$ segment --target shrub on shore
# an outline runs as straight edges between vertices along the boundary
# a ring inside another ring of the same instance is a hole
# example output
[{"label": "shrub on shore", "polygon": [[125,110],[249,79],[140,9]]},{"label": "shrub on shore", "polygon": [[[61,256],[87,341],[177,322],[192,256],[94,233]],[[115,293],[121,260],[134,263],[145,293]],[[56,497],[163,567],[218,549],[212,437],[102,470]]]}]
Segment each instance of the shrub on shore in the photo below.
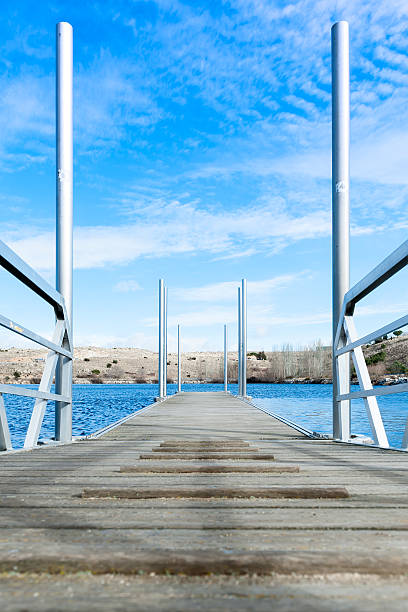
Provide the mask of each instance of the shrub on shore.
[{"label": "shrub on shore", "polygon": [[367,365],[371,365],[384,361],[386,357],[386,352],[383,350],[370,356],[366,358],[366,363]]},{"label": "shrub on shore", "polygon": [[248,352],[247,356],[255,356],[257,360],[267,360],[267,357],[264,351],[261,351],[257,352]]},{"label": "shrub on shore", "polygon": [[394,374],[403,374],[407,373],[408,369],[401,361],[395,360],[388,368],[388,372]]}]

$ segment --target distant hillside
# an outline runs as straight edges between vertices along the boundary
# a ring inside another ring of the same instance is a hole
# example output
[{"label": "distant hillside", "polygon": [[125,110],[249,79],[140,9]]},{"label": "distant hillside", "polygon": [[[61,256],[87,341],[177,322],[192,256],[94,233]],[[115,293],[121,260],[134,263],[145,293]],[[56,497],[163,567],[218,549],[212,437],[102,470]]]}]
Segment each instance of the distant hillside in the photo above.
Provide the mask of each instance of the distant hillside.
[{"label": "distant hillside", "polygon": [[[80,347],[75,350],[74,383],[157,383],[157,353],[143,349],[127,348],[118,348]],[[261,351],[248,352],[248,382],[261,383],[291,381],[296,382],[331,382],[331,348],[317,344],[296,351],[289,344],[280,350],[268,352]],[[374,383],[391,375],[403,375],[408,373],[408,335],[402,335],[396,338],[384,339],[363,348],[369,365],[369,370]],[[10,348],[6,350],[0,350],[0,383],[38,383],[43,370],[46,351]],[[192,352],[182,354],[183,382],[198,382],[219,383],[223,382],[223,354],[219,352]],[[237,382],[237,352],[229,352],[228,374],[230,382]],[[177,355],[172,353],[168,357],[168,382],[177,382]]]},{"label": "distant hillside", "polygon": [[408,374],[408,335],[403,334],[397,337],[379,340],[372,344],[366,345],[363,349],[371,376],[373,381],[379,381],[389,375],[401,375]]}]

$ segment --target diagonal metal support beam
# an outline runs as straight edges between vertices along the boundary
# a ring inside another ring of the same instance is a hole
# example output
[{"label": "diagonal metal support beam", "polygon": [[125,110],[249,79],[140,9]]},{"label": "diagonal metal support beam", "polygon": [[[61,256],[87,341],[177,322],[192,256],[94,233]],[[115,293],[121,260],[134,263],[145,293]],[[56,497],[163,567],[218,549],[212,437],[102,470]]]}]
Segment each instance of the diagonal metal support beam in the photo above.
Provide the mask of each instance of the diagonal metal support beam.
[{"label": "diagonal metal support beam", "polygon": [[[390,447],[377,401],[376,396],[368,396],[363,398],[374,439],[376,444],[383,447]],[[352,352],[352,357],[357,376],[359,382],[360,388],[366,391],[374,389],[372,384],[361,346],[356,346]],[[348,343],[352,343],[356,341],[358,337],[353,318],[346,316],[344,319],[344,327]]]},{"label": "diagonal metal support beam", "polygon": [[[47,404],[48,399],[36,399],[25,439],[24,448],[31,448],[36,446],[40,432]],[[39,391],[49,392],[50,391],[59,357],[58,353],[52,351],[48,353],[43,373],[39,387]],[[53,343],[61,345],[63,339],[65,334],[65,325],[64,321],[58,320],[53,335]]]},{"label": "diagonal metal support beam", "polygon": [[404,432],[401,448],[404,450],[408,451],[408,417],[407,420]]}]

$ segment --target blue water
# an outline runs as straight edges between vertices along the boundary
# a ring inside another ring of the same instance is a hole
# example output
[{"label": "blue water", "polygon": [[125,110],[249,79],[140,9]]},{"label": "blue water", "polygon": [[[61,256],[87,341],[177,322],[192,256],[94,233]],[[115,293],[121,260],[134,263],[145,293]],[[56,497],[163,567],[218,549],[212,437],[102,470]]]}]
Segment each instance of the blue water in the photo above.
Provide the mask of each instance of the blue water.
[{"label": "blue water", "polygon": [[[332,433],[332,385],[298,384],[267,384],[263,385],[248,385],[248,394],[252,396],[255,404],[262,408],[284,417],[310,430],[322,433]],[[401,448],[403,435],[408,416],[408,392],[377,398],[384,425],[390,445],[396,448]],[[351,417],[351,433],[356,434],[365,434],[372,437],[371,429],[367,418],[363,400],[352,400]],[[352,385],[350,390],[358,390],[357,386]]]},{"label": "blue water", "polygon": [[[86,385],[73,385],[73,436],[90,434],[119,419],[152,403],[157,393],[157,385],[143,384],[113,385]],[[332,398],[332,385],[264,384],[248,384],[247,391],[255,403],[264,409],[278,414],[311,430],[326,433],[331,433]],[[402,438],[408,414],[408,394],[397,394],[378,399],[386,431],[391,445],[397,448],[401,446]],[[10,395],[4,395],[11,434],[14,448],[22,447],[34,400]],[[352,405],[352,433],[372,435],[362,400],[353,400]],[[54,404],[50,402],[47,408],[41,433],[41,438],[51,438],[54,434]],[[211,384],[185,384],[182,389],[186,391],[223,391],[223,385]],[[176,385],[168,384],[168,395],[176,393]],[[229,389],[233,394],[237,393],[237,385],[229,385]]]}]

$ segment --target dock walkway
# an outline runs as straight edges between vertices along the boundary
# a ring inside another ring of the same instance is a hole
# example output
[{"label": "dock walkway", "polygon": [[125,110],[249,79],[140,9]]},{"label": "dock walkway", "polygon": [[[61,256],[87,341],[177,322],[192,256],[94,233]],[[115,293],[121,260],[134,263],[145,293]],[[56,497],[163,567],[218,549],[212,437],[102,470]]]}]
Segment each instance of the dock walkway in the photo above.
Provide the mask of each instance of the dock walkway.
[{"label": "dock walkway", "polygon": [[310,439],[243,400],[225,393],[181,393],[148,408],[100,437],[71,444],[0,455],[0,595],[2,612],[26,610],[360,610],[406,609],[408,592],[408,454]]}]

